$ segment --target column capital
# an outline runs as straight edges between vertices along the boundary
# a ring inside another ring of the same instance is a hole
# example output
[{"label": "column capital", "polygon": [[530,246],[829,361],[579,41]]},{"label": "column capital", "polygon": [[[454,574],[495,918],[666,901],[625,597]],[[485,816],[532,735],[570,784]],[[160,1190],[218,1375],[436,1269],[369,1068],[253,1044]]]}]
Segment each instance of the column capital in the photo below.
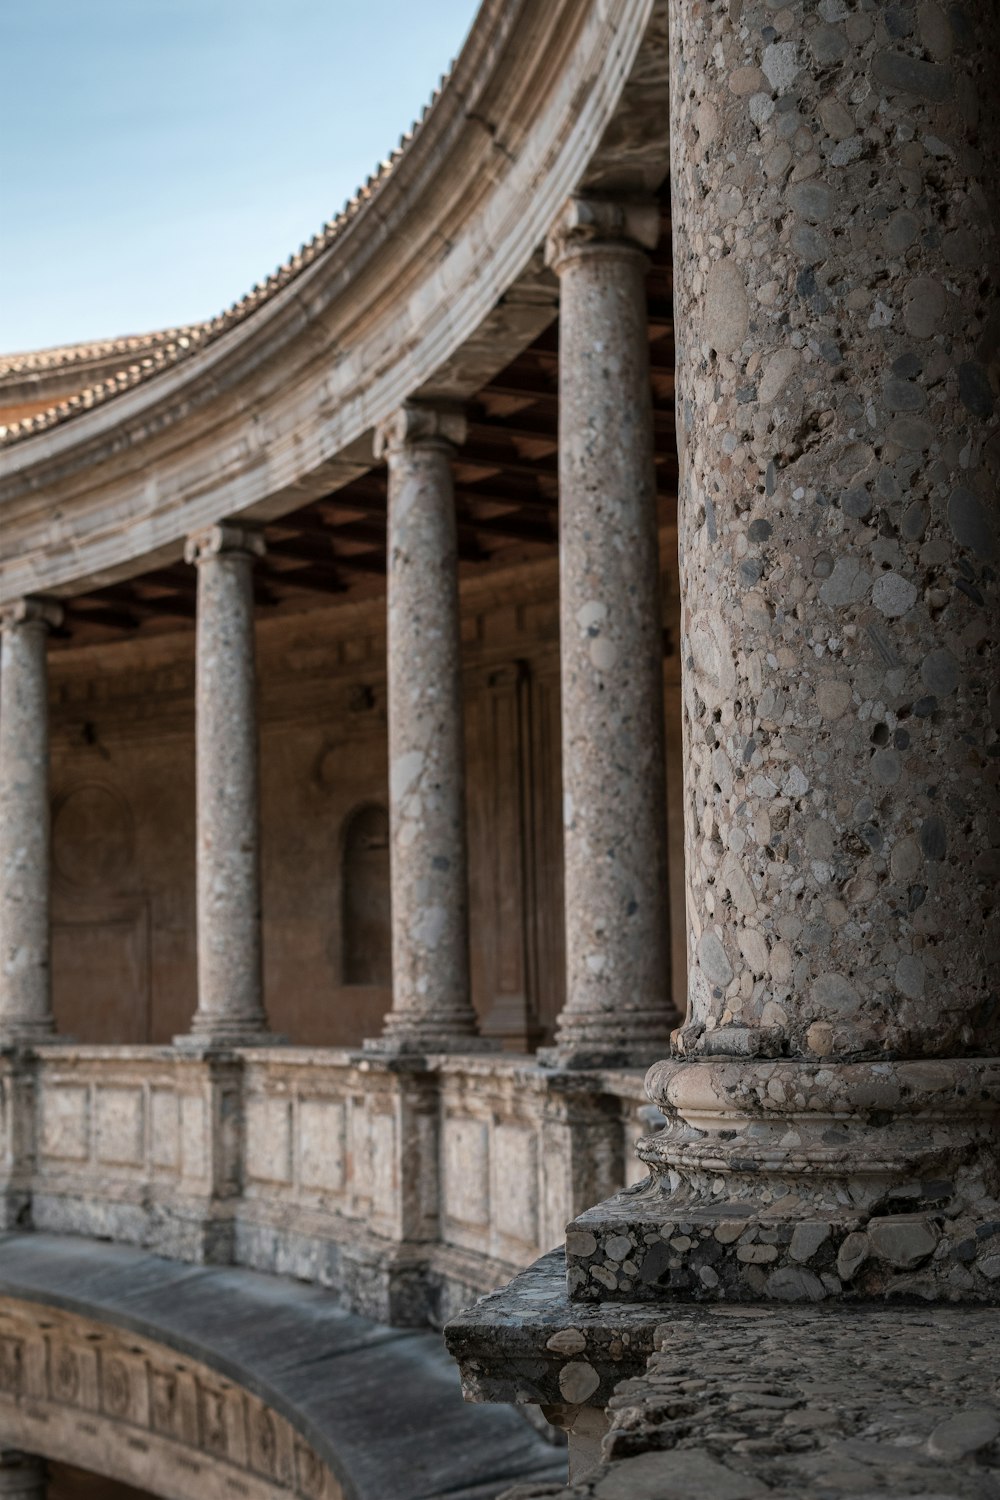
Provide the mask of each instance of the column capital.
[{"label": "column capital", "polygon": [[461,408],[455,404],[408,401],[376,426],[373,446],[376,459],[380,459],[400,449],[427,446],[459,447],[464,443],[467,433],[467,420]]},{"label": "column capital", "polygon": [[58,627],[62,622],[65,612],[60,604],[52,600],[36,596],[27,596],[0,605],[0,629],[27,624],[42,624],[50,628]]},{"label": "column capital", "polygon": [[618,245],[622,248],[643,251],[652,250],[658,242],[660,229],[660,207],[653,199],[621,199],[584,196],[573,196],[566,201],[556,218],[546,239],[545,263],[558,273],[561,264],[568,255],[590,247]]},{"label": "column capital", "polygon": [[185,562],[196,564],[206,559],[226,554],[244,554],[256,559],[264,556],[266,549],[265,541],[262,533],[254,528],[228,522],[222,522],[198,529],[188,536],[185,546]]}]

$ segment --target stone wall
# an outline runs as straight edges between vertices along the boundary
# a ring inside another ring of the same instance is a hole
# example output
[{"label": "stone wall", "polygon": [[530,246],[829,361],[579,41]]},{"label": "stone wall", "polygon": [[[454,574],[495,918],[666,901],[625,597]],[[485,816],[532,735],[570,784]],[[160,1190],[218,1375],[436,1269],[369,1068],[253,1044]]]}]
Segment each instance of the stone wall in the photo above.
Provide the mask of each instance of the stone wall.
[{"label": "stone wall", "polygon": [[[194,643],[189,633],[51,653],[53,716],[53,980],[58,1031],[85,1043],[163,1043],[186,1030],[195,1005],[195,904]],[[348,1047],[378,1033],[391,993],[373,966],[367,982],[346,982],[344,914],[358,916],[346,893],[345,840],[357,814],[387,806],[384,604],[379,600],[269,621],[258,628],[265,993],[271,1028],[297,1044]],[[483,1031],[519,1051],[550,1039],[564,997],[557,582],[554,562],[467,587],[463,599],[463,653],[469,798],[472,991]],[[679,693],[676,656],[666,656],[668,764],[672,755],[673,921],[679,995],[684,982]],[[388,943],[387,863],[380,888],[376,849],[363,885],[374,908],[364,914],[365,943]],[[668,624],[672,627],[677,595],[673,565],[667,571]]]}]

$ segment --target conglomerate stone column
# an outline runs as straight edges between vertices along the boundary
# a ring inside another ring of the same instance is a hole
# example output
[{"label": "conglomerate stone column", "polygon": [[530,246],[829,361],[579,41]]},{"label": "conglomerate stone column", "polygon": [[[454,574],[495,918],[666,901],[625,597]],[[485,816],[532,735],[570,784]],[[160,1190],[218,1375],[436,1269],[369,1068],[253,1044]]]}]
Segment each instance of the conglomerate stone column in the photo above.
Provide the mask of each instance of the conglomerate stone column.
[{"label": "conglomerate stone column", "polygon": [[685,682],[689,1008],[672,1060],[653,1067],[647,1086],[670,1123],[643,1151],[655,1180],[633,1205],[636,1223],[608,1204],[571,1235],[570,1282],[578,1296],[913,1296],[1000,1300],[997,1122],[1000,1099],[1000,931],[998,927],[1000,712],[997,498],[1000,487],[1000,248],[1000,131],[994,63],[1000,51],[998,6],[749,0],[737,6],[675,3],[672,8],[672,130]]},{"label": "conglomerate stone column", "polygon": [[387,616],[393,1003],[380,1038],[365,1042],[368,1049],[385,1052],[463,1051],[482,1046],[470,997],[465,775],[456,524],[451,455],[465,436],[465,418],[454,409],[408,403],[378,429],[374,451],[388,464]]},{"label": "conglomerate stone column", "polygon": [[549,262],[560,277],[560,392],[559,415],[561,680],[567,999],[559,1020],[556,1046],[542,1057],[562,1066],[641,1065],[662,1054],[676,1016],[670,998],[662,659],[662,626],[645,283],[647,256],[659,235],[659,206],[573,198],[552,231],[547,248]]},{"label": "conglomerate stone column", "polygon": [[8,1500],[44,1500],[48,1492],[47,1469],[44,1459],[15,1450],[0,1450],[0,1496]]},{"label": "conglomerate stone column", "polygon": [[62,619],[61,607],[43,599],[27,598],[0,608],[0,907],[0,1043],[28,1043],[50,1036],[54,1028],[51,1006],[49,785],[47,647],[48,630]]},{"label": "conglomerate stone column", "polygon": [[265,549],[260,534],[233,524],[220,524],[191,535],[185,556],[198,568],[196,722],[197,788],[197,926],[198,1004],[189,1039],[198,1042],[237,1044],[261,1039],[267,1028],[262,998],[258,761],[254,644],[253,566]]}]

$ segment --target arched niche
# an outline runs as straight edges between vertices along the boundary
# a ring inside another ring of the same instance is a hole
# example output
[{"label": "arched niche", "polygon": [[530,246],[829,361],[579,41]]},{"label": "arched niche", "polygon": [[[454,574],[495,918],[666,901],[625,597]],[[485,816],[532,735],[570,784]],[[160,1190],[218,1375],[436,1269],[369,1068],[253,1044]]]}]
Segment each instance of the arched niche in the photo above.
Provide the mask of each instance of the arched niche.
[{"label": "arched niche", "polygon": [[0,1298],[0,1448],[14,1448],[87,1469],[93,1473],[170,1500],[190,1500],[193,1495],[232,1495],[240,1500],[344,1500],[344,1492],[326,1464],[290,1422],[257,1395],[215,1369],[128,1330],[39,1303]]},{"label": "arched niche", "polygon": [[388,810],[380,804],[368,803],[354,809],[345,821],[341,860],[341,980],[344,985],[389,987],[391,983],[391,926]]}]

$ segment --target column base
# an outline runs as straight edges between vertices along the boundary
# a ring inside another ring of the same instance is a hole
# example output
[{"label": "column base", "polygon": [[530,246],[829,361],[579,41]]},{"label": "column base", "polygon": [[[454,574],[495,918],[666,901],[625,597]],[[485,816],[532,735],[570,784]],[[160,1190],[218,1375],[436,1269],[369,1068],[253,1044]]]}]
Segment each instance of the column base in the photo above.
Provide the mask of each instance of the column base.
[{"label": "column base", "polygon": [[249,1029],[245,1031],[236,1030],[196,1030],[172,1038],[171,1044],[175,1049],[196,1053],[226,1051],[239,1048],[283,1046],[287,1044],[287,1037],[262,1029]]},{"label": "column base", "polygon": [[68,1040],[65,1038],[56,1036],[54,1022],[44,1023],[9,1023],[0,1027],[0,1050],[26,1050],[40,1044]]},{"label": "column base", "polygon": [[606,1046],[583,1044],[556,1044],[536,1050],[533,1058],[539,1067],[555,1071],[591,1071],[615,1068],[648,1069],[665,1048],[659,1044],[635,1046]]},{"label": "column base", "polygon": [[498,1041],[475,1034],[467,1035],[421,1033],[415,1034],[389,1034],[381,1037],[365,1039],[362,1048],[363,1054],[384,1057],[422,1056],[438,1054],[478,1054],[496,1052],[500,1049]]},{"label": "column base", "polygon": [[651,1169],[649,1181],[582,1214],[567,1229],[567,1272],[569,1295],[580,1302],[685,1300],[708,1301],[791,1301],[914,1299],[1000,1303],[1000,1160],[996,1154],[1000,1113],[1000,1059],[969,1059],[833,1064],[720,1060],[657,1064],[649,1073],[646,1090],[668,1119],[661,1132],[640,1142],[638,1153]]},{"label": "column base", "polygon": [[548,1068],[570,1070],[590,1070],[606,1068],[647,1068],[670,1053],[671,1026],[677,1021],[672,1008],[631,1010],[615,1017],[606,1012],[574,1012],[571,1006],[563,1009],[554,1043],[536,1052],[537,1065]]}]

